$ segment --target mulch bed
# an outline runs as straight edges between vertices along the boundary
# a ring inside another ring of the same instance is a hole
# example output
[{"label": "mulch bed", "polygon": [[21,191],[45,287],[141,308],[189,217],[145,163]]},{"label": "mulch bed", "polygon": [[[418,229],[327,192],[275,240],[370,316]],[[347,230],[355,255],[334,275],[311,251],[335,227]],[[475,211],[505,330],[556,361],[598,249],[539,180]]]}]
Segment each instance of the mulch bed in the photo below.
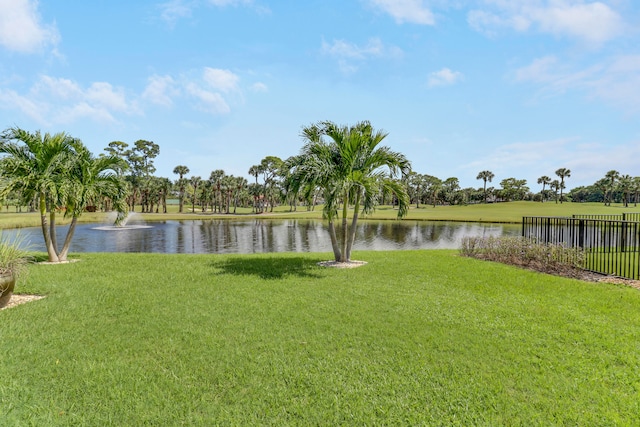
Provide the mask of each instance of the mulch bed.
[{"label": "mulch bed", "polygon": [[11,296],[9,302],[5,306],[0,308],[2,310],[16,306],[20,304],[26,303],[44,298],[44,296],[38,295],[29,295],[15,294]]}]

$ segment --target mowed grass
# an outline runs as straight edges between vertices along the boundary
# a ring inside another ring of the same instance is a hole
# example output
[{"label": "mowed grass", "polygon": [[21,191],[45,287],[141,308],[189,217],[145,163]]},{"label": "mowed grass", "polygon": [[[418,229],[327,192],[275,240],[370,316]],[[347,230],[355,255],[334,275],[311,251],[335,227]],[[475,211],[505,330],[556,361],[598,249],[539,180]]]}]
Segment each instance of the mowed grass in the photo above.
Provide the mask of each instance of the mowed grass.
[{"label": "mowed grass", "polygon": [[[640,207],[630,206],[626,208],[620,205],[605,206],[601,203],[571,203],[535,202],[522,201],[502,203],[444,206],[421,205],[417,209],[413,204],[405,220],[426,220],[505,223],[522,223],[522,216],[570,216],[574,214],[620,214],[624,212],[640,212]],[[185,206],[183,213],[178,213],[178,206],[168,205],[168,214],[158,213],[138,213],[143,220],[150,221],[205,219],[289,218],[304,219],[322,219],[322,206],[316,206],[314,210],[308,210],[303,206],[298,206],[296,211],[291,211],[290,206],[277,206],[273,211],[256,215],[248,208],[237,208],[237,214],[222,214],[207,212],[203,213],[198,210],[191,212],[191,206]],[[5,210],[0,212],[0,228],[16,228],[40,226],[40,218],[38,213],[16,213]],[[390,206],[379,206],[371,215],[361,215],[361,219],[382,220],[397,220],[397,209]],[[85,213],[80,217],[79,222],[104,222],[111,218],[115,218],[113,213]],[[70,221],[59,214],[56,219],[59,224],[66,224]]]},{"label": "mowed grass", "polygon": [[26,282],[18,285],[17,291],[48,295],[45,299],[0,311],[0,421],[9,426],[129,425],[196,426],[229,425],[524,425],[637,425],[640,409],[640,291],[612,284],[595,284],[545,275],[498,264],[460,257],[455,251],[398,251],[394,252],[357,252],[353,258],[370,262],[356,269],[321,268],[316,264],[331,257],[327,254],[195,255],[129,254],[81,254],[79,262],[63,265],[32,265]]}]

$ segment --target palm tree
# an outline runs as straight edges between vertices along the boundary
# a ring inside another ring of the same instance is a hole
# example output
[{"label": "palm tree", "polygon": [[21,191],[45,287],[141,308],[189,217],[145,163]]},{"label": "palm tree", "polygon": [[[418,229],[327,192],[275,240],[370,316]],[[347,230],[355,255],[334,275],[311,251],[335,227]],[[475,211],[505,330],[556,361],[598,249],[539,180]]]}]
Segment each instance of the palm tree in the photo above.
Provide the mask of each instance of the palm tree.
[{"label": "palm tree", "polygon": [[[258,177],[263,171],[263,165],[252,165],[248,171],[249,175],[253,176],[255,179],[255,185],[251,188],[255,191],[253,192],[254,200],[254,212],[257,213],[259,212],[258,210],[259,199],[261,194],[258,191],[256,194],[256,190],[260,189],[258,182]],[[263,213],[261,208],[259,213]]]},{"label": "palm tree", "polygon": [[173,169],[173,173],[180,175],[177,183],[179,187],[179,213],[183,213],[184,198],[185,186],[184,175],[188,174],[190,170],[187,166],[182,165],[178,165]]},{"label": "palm tree", "polygon": [[110,199],[118,213],[118,218],[122,219],[126,216],[127,210],[126,198],[127,194],[127,184],[122,173],[128,169],[126,161],[119,157],[114,155],[94,157],[90,151],[78,141],[76,141],[75,148],[76,155],[70,169],[70,179],[63,183],[65,198],[65,216],[72,218],[64,243],[58,254],[59,261],[66,261],[71,242],[78,219],[88,206],[96,204],[98,200],[106,197]]},{"label": "palm tree", "polygon": [[620,173],[615,170],[610,170],[605,174],[605,178],[608,182],[608,187],[605,196],[605,205],[610,205],[613,200],[613,194],[615,187],[615,183],[620,177]]},{"label": "palm tree", "polygon": [[[102,197],[110,198],[121,215],[125,212],[126,183],[121,179],[121,174],[126,168],[125,162],[116,156],[101,156],[95,159],[81,142],[65,133],[49,134],[33,133],[17,128],[9,128],[0,135],[0,153],[7,155],[0,160],[0,170],[5,179],[0,190],[0,196],[18,190],[27,204],[37,199],[40,214],[41,226],[49,261],[54,262],[65,261],[78,218],[89,204],[94,204]],[[56,209],[65,208],[65,215],[73,217],[62,249],[59,252],[56,237]]]},{"label": "palm tree", "polygon": [[197,197],[197,193],[198,187],[201,181],[201,177],[199,176],[192,176],[190,179],[191,186],[193,187],[192,206],[192,213],[196,212],[195,211],[195,205]]},{"label": "palm tree", "polygon": [[560,183],[559,187],[560,191],[560,203],[564,202],[563,201],[563,189],[567,187],[565,187],[564,179],[569,177],[571,176],[571,172],[569,169],[565,168],[561,168],[557,170],[556,169],[555,173],[560,179]]},{"label": "palm tree", "polygon": [[159,178],[159,199],[163,209],[163,213],[167,213],[167,198],[171,190],[172,184],[170,178],[161,177],[163,178]]},{"label": "palm tree", "polygon": [[553,190],[554,194],[555,203],[557,204],[558,202],[558,190],[560,190],[561,186],[561,185],[560,181],[556,180],[554,180],[549,183],[550,188]]},{"label": "palm tree", "polygon": [[538,178],[537,183],[543,185],[541,192],[541,201],[544,202],[545,196],[545,192],[544,194],[545,188],[545,186],[551,183],[551,178],[545,175]]},{"label": "palm tree", "polygon": [[486,171],[482,171],[477,175],[476,179],[482,179],[483,181],[483,185],[484,203],[487,203],[487,199],[486,186],[487,182],[492,182],[492,180],[495,176],[491,171],[485,170]]},{"label": "palm tree", "polygon": [[[410,171],[410,163],[403,154],[391,151],[387,146],[378,146],[388,134],[381,131],[375,131],[369,122],[364,121],[352,126],[339,126],[329,121],[323,121],[303,128],[302,134],[305,144],[301,151],[301,156],[306,160],[292,171],[297,186],[302,187],[309,184],[317,185],[322,189],[324,198],[323,216],[328,222],[328,229],[336,262],[350,262],[358,218],[361,208],[363,213],[369,213],[376,207],[382,194],[394,194],[398,201],[398,219],[407,215],[409,206],[409,198],[405,187],[401,182],[394,179],[398,174],[407,175]],[[353,215],[351,225],[348,224],[349,205],[353,206]],[[340,236],[338,240],[336,229],[336,221],[341,218]]]},{"label": "palm tree", "polygon": [[243,177],[237,177],[235,180],[235,188],[234,207],[233,212],[235,215],[237,209],[238,201],[240,194],[247,186],[247,180]]},{"label": "palm tree", "polygon": [[628,207],[630,196],[633,190],[633,179],[629,174],[620,176],[618,184],[618,188],[622,195],[623,203],[624,207]]},{"label": "palm tree", "polygon": [[219,169],[211,172],[209,179],[212,184],[213,194],[214,194],[213,211],[215,214],[217,206],[218,213],[222,213],[222,191],[221,193],[222,180],[226,175],[224,170]]},{"label": "palm tree", "polygon": [[632,181],[632,189],[634,193],[634,207],[636,207],[638,202],[638,197],[640,193],[640,177],[634,177]]},{"label": "palm tree", "polygon": [[73,153],[73,145],[74,139],[66,133],[48,134],[43,135],[38,131],[33,134],[19,128],[8,128],[0,137],[0,153],[8,155],[2,159],[0,169],[7,180],[3,181],[2,194],[5,195],[14,190],[21,192],[24,202],[29,203],[33,200],[37,200],[40,212],[41,226],[50,263],[57,262],[58,258],[51,234],[50,228],[55,230],[55,223],[50,227],[47,218],[47,212],[55,222],[55,207],[52,202],[58,199],[58,190],[62,181],[61,176],[65,170],[64,165],[68,163]]}]

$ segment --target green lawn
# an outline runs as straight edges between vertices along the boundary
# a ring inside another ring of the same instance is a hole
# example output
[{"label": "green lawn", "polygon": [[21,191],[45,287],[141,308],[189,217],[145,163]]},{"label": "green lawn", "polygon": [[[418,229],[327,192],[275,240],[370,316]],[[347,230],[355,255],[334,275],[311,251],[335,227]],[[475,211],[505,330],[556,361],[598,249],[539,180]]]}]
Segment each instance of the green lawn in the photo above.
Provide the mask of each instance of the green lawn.
[{"label": "green lawn", "polygon": [[404,251],[396,252],[357,252],[353,258],[370,262],[361,268],[337,270],[318,267],[316,263],[331,257],[327,254],[201,255],[115,254],[81,254],[76,264],[31,266],[27,282],[18,285],[18,291],[45,294],[48,298],[0,311],[0,424],[11,426],[272,425],[525,425],[635,425],[640,413],[640,292],[628,287],[568,280],[458,256],[454,251]]},{"label": "green lawn", "polygon": [[[625,208],[621,205],[605,206],[601,203],[568,203],[511,202],[507,203],[481,204],[462,206],[439,206],[435,207],[422,205],[416,209],[414,205],[410,210],[406,220],[433,220],[479,222],[516,223],[521,223],[523,216],[570,216],[574,214],[618,214],[624,212],[640,212],[640,207],[631,207]],[[160,220],[203,219],[221,218],[232,219],[245,219],[249,217],[272,218],[301,218],[322,219],[322,206],[317,206],[314,211],[309,211],[304,207],[298,207],[297,211],[291,212],[289,206],[280,206],[274,209],[273,213],[269,212],[258,215],[251,214],[251,209],[245,208],[238,208],[238,215],[233,215],[191,212],[191,207],[185,205],[185,212],[181,214],[177,212],[178,206],[169,205],[169,213],[165,214],[157,213],[141,214],[142,218],[149,221]],[[40,218],[38,213],[19,213],[3,210],[0,214],[0,228],[16,228],[34,226],[39,226]],[[360,218],[386,220],[397,219],[397,210],[388,206],[381,206],[372,214]],[[80,217],[80,222],[105,222],[109,214],[99,213],[85,213]],[[61,224],[68,222],[59,214],[57,221]]]}]

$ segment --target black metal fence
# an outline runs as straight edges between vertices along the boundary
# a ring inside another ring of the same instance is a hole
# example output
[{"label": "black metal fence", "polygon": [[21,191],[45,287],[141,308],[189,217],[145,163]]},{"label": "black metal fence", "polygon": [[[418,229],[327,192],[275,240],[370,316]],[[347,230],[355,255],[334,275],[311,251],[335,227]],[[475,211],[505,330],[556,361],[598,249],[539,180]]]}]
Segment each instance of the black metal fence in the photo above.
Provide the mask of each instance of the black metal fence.
[{"label": "black metal fence", "polygon": [[595,219],[610,220],[633,221],[640,221],[640,212],[629,212],[631,213],[609,214],[576,214],[572,215],[572,218],[583,219]]},{"label": "black metal fence", "polygon": [[542,243],[550,243],[572,248],[577,247],[581,248],[585,251],[584,269],[592,271],[633,279],[640,279],[640,221],[619,220],[595,218],[541,217],[523,217],[522,228],[522,235]]}]

